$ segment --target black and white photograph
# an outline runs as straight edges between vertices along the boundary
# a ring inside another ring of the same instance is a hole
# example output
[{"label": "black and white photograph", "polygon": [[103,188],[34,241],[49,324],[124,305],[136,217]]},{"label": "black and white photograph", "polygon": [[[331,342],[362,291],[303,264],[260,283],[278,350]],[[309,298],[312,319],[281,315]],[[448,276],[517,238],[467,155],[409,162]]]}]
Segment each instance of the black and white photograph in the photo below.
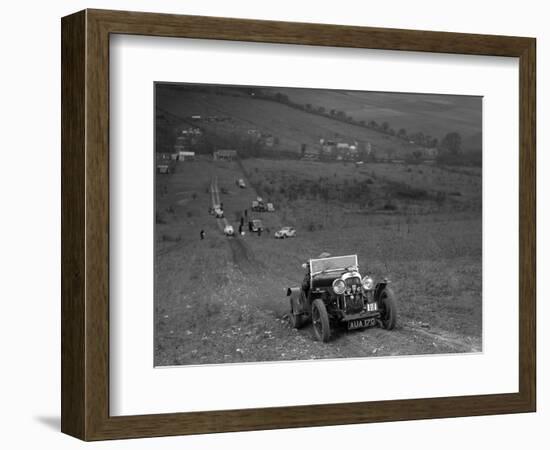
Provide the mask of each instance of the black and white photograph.
[{"label": "black and white photograph", "polygon": [[482,241],[482,96],[431,93],[358,91],[324,89],[179,83],[175,80],[154,83],[154,207],[154,366],[168,366],[471,353],[483,352]]}]

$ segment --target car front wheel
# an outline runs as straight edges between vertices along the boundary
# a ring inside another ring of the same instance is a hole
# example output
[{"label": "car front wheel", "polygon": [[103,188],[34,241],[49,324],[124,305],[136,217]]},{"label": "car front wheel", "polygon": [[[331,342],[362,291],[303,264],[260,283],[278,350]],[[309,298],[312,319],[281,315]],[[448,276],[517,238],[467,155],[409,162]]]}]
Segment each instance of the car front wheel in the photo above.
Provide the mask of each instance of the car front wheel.
[{"label": "car front wheel", "polygon": [[325,304],[321,299],[315,299],[312,305],[312,320],[313,328],[315,335],[317,339],[323,342],[329,342],[331,332],[329,319]]}]

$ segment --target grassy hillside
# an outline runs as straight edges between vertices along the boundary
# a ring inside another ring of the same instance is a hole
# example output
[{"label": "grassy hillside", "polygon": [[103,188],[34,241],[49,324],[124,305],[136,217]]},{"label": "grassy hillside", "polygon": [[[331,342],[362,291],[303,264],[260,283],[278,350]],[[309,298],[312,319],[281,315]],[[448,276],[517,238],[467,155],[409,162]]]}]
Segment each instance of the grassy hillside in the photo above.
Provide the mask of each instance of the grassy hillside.
[{"label": "grassy hillside", "polygon": [[183,86],[158,85],[156,90],[157,98],[157,105],[162,105],[163,110],[187,120],[193,115],[222,117],[227,120],[212,123],[203,121],[197,123],[207,134],[228,135],[235,134],[247,137],[248,130],[257,130],[262,133],[272,135],[278,140],[273,150],[299,152],[303,142],[311,147],[318,147],[320,138],[329,139],[340,138],[349,141],[369,142],[377,154],[386,154],[390,153],[396,157],[403,157],[418,149],[418,147],[398,138],[359,126],[299,110],[277,102],[253,97],[242,91],[226,89],[223,93],[213,90],[202,92]]},{"label": "grassy hillside", "polygon": [[[454,171],[433,167],[374,164],[358,169],[350,164],[249,158],[241,163],[215,161],[200,156],[195,162],[178,162],[175,174],[156,176],[155,277],[155,365],[226,363],[464,352],[480,351],[482,323],[481,230],[481,171],[477,169]],[[396,295],[399,313],[397,328],[391,332],[378,328],[349,333],[335,327],[332,342],[324,344],[312,339],[311,326],[298,331],[288,325],[289,304],[285,292],[287,287],[299,285],[303,278],[302,263],[324,251],[336,255],[357,254],[360,268],[377,279],[387,276]],[[275,201],[276,212],[271,213],[247,213],[262,219],[265,229],[261,236],[247,231],[243,237],[223,237],[217,220],[207,212],[212,198],[208,189],[213,179],[218,183],[226,218],[236,229],[243,212],[258,194]],[[403,196],[434,185],[436,179],[439,191],[450,194],[435,202],[431,195]],[[272,233],[282,225],[296,226],[298,234],[294,239],[276,240]],[[352,185],[363,185],[364,180],[372,180],[368,190],[353,195]],[[327,198],[315,191],[321,182],[331,190]],[[246,179],[247,189],[239,189],[234,183],[237,178]],[[299,184],[304,180],[316,189],[301,192]],[[380,208],[381,202],[391,201],[396,207],[390,210]],[[299,197],[289,196],[289,190],[300,192]],[[204,241],[199,238],[201,228],[206,234]],[[370,201],[361,207],[363,197]]]},{"label": "grassy hillside", "polygon": [[[363,120],[367,122],[373,120],[379,123],[387,121],[396,131],[404,127],[408,133],[422,132],[437,137],[440,141],[447,132],[457,131],[466,139],[476,136],[481,137],[482,109],[482,98],[477,96],[457,96],[430,94],[387,93],[379,92],[341,91],[285,88],[276,88],[277,91],[287,96],[291,101],[305,105],[309,104],[316,108],[334,109],[342,111],[356,120]],[[464,148],[470,150],[481,150],[480,139],[478,139],[479,148]]]}]

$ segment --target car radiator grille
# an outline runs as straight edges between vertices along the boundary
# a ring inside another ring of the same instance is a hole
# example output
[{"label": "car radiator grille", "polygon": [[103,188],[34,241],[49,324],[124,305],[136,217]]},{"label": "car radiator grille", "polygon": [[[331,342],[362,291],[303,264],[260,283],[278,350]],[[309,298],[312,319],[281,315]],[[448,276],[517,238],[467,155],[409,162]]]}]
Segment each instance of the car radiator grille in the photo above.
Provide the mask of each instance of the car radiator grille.
[{"label": "car radiator grille", "polygon": [[346,295],[345,298],[346,312],[349,314],[360,312],[363,308],[363,300],[361,296],[362,295]]}]

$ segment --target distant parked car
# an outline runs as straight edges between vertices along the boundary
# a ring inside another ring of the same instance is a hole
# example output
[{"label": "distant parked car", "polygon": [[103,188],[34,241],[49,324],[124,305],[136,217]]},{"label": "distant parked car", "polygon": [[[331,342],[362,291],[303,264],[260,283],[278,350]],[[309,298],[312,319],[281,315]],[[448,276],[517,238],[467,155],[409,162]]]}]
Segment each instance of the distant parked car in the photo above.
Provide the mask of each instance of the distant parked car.
[{"label": "distant parked car", "polygon": [[251,208],[252,211],[257,212],[266,212],[267,210],[267,205],[260,199],[261,200],[256,200],[252,201]]},{"label": "distant parked car", "polygon": [[281,239],[293,237],[296,237],[296,232],[295,228],[291,227],[283,227],[275,233],[275,238]]},{"label": "distant parked car", "polygon": [[264,228],[261,220],[259,219],[253,219],[249,221],[249,230],[252,232],[260,232],[264,230]]},{"label": "distant parked car", "polygon": [[234,230],[233,226],[229,225],[226,225],[224,228],[224,234],[227,236],[234,236]]},{"label": "distant parked car", "polygon": [[274,212],[275,210],[273,203],[269,202],[265,202],[264,200],[259,197],[257,198],[259,199],[252,201],[251,210],[255,212]]},{"label": "distant parked car", "polygon": [[216,218],[224,218],[224,214],[223,210],[219,207],[215,207],[214,210],[214,214]]},{"label": "distant parked car", "polygon": [[240,188],[246,188],[246,185],[243,179],[239,179],[237,183]]}]

